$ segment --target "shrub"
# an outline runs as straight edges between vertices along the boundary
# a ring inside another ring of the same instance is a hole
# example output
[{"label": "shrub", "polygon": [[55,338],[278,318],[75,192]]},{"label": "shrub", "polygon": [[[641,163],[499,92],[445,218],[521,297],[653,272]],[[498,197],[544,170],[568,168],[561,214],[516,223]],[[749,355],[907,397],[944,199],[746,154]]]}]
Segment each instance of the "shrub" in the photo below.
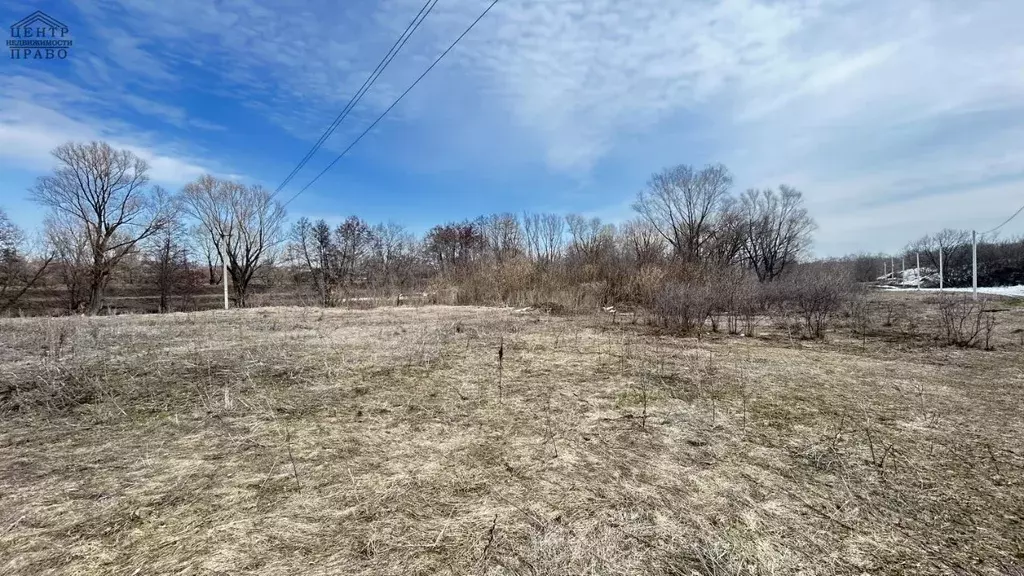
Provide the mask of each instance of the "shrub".
[{"label": "shrub", "polygon": [[785,280],[778,284],[778,297],[792,307],[802,320],[809,336],[815,338],[823,338],[829,322],[834,316],[852,296],[852,285],[847,270],[837,266],[818,264],[803,266]]},{"label": "shrub", "polygon": [[[977,301],[966,295],[955,295],[949,294],[941,297],[938,302],[940,329],[946,343],[953,346],[966,347],[974,346],[978,342],[983,330],[984,311],[981,302]],[[994,323],[994,319],[990,319],[985,322],[986,342],[988,348],[991,333]]]},{"label": "shrub", "polygon": [[704,279],[693,279],[686,281],[676,282],[670,280],[663,284],[655,299],[654,306],[654,312],[661,320],[665,327],[685,333],[696,333],[700,337],[703,326],[713,311],[715,304],[715,299],[711,285]]}]

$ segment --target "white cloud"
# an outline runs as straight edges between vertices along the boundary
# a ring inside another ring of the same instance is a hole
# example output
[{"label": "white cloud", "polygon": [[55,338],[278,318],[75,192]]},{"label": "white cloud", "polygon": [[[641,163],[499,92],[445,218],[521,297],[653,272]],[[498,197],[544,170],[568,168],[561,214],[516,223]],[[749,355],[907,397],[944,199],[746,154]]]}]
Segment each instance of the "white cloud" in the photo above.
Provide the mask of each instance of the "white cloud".
[{"label": "white cloud", "polygon": [[[649,172],[669,162],[724,161],[735,170],[741,185],[774,185],[783,180],[804,189],[821,226],[819,245],[828,251],[891,248],[902,235],[924,233],[937,222],[956,222],[974,190],[992,190],[993,182],[1020,182],[1024,176],[1024,155],[1019,152],[1024,121],[1024,48],[1018,40],[1024,4],[993,1],[867,0],[503,0],[395,114],[410,142],[391,161],[408,170],[411,156],[441,157],[479,171],[499,164],[531,167],[546,175],[570,175],[600,188],[595,171],[628,157],[630,165],[615,168],[641,174],[633,188],[619,192],[628,199]],[[76,4],[94,26],[117,30],[99,36],[98,56],[81,56],[79,91],[89,78],[145,88],[152,95],[161,86],[233,97],[310,143],[337,112],[423,2],[419,0],[383,0],[374,4],[316,1],[295,9],[269,0],[89,0]],[[490,0],[443,0],[330,146],[342,147],[486,6]],[[903,219],[886,234],[858,235],[850,231],[856,223],[897,221],[881,205],[897,203],[909,207],[941,195],[945,200],[924,219]],[[120,103],[177,126],[201,126],[181,105],[133,94]],[[200,70],[217,82],[186,86],[183,69]],[[619,213],[620,202],[611,207],[580,205],[580,211]],[[44,96],[62,106],[63,88]],[[994,217],[1017,206],[990,205]],[[83,121],[65,106],[60,108],[70,121]],[[189,171],[181,166],[166,168],[169,174]],[[993,202],[1008,199],[990,192]],[[79,105],[96,95],[82,94]]]},{"label": "white cloud", "polygon": [[53,167],[53,160],[50,153],[54,148],[69,141],[105,140],[115,147],[130,150],[150,164],[150,176],[153,181],[171,187],[178,187],[210,170],[188,157],[161,150],[145,142],[144,136],[109,127],[104,127],[73,119],[57,111],[31,103],[0,99],[0,163],[12,168],[27,169],[43,172]]}]

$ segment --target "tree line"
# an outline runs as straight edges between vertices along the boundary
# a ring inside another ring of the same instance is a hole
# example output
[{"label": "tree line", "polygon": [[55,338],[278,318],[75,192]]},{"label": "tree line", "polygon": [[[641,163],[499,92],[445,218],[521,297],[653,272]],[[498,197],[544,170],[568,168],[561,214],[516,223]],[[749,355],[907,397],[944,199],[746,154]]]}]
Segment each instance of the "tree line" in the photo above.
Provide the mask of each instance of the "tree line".
[{"label": "tree line", "polygon": [[284,207],[268,189],[206,174],[173,193],[151,183],[148,164],[128,150],[118,150],[103,142],[69,143],[54,149],[55,169],[38,179],[29,194],[47,212],[38,246],[32,250],[25,234],[0,211],[0,311],[11,308],[36,286],[59,287],[67,310],[99,314],[113,286],[143,284],[159,298],[159,310],[179,309],[181,299],[222,281],[220,269],[225,262],[232,298],[237,306],[251,305],[255,286],[286,286],[323,307],[360,294],[392,295],[422,290],[441,302],[518,303],[559,302],[571,305],[636,304],[653,308],[683,286],[707,286],[708,282],[771,284],[787,277],[807,254],[815,227],[800,192],[788,186],[734,193],[732,173],[723,165],[670,167],[652,175],[633,202],[634,218],[617,225],[579,214],[501,213],[439,224],[418,236],[394,221],[371,224],[354,215],[335,226],[303,217],[289,224]]},{"label": "tree line", "polygon": [[[939,287],[938,274],[941,262],[943,286],[961,288],[972,286],[973,263],[972,252],[972,234],[971,230],[946,228],[934,233],[925,235],[907,243],[904,248],[894,253],[858,254],[841,259],[849,267],[853,280],[860,282],[884,282],[899,279],[902,271],[916,268],[919,258],[922,271],[922,288]],[[978,286],[1011,286],[1024,284],[1024,238],[1018,237],[1001,238],[993,235],[978,238],[977,246],[978,276]]]}]

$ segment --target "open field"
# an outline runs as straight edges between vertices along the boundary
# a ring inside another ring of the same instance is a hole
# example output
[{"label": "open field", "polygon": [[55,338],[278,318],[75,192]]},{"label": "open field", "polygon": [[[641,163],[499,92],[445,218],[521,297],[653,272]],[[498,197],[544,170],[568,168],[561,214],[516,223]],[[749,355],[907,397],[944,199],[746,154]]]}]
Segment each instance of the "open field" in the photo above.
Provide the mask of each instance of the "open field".
[{"label": "open field", "polygon": [[941,347],[932,342],[927,296],[901,293],[874,296],[874,327],[862,338],[839,325],[824,342],[794,339],[765,319],[755,337],[711,335],[700,340],[663,334],[625,315],[562,317],[503,309],[440,306],[342,310],[275,308],[169,315],[0,319],[0,574],[276,574],[1024,574],[1024,339],[1024,307],[1001,302],[993,351]]}]

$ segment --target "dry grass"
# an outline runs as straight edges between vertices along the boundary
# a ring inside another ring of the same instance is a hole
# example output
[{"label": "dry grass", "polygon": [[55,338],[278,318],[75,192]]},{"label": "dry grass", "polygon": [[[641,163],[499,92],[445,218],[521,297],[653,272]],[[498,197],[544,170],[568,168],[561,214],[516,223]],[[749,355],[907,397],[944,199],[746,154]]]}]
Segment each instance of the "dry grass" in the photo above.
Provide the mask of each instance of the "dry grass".
[{"label": "dry grass", "polygon": [[[866,340],[839,330],[826,343],[793,341],[764,328],[757,338],[674,339],[607,316],[567,318],[484,308],[406,307],[361,311],[288,308],[109,318],[10,319],[0,321],[0,574],[67,574],[793,574],[1020,573],[1024,567],[1024,423],[1024,360],[1015,327],[1024,326],[1024,309],[1010,308],[1001,313],[995,352],[929,346],[927,337],[877,327]],[[900,295],[900,302],[930,315],[917,295]],[[502,396],[499,402],[497,353],[503,342]]]}]

